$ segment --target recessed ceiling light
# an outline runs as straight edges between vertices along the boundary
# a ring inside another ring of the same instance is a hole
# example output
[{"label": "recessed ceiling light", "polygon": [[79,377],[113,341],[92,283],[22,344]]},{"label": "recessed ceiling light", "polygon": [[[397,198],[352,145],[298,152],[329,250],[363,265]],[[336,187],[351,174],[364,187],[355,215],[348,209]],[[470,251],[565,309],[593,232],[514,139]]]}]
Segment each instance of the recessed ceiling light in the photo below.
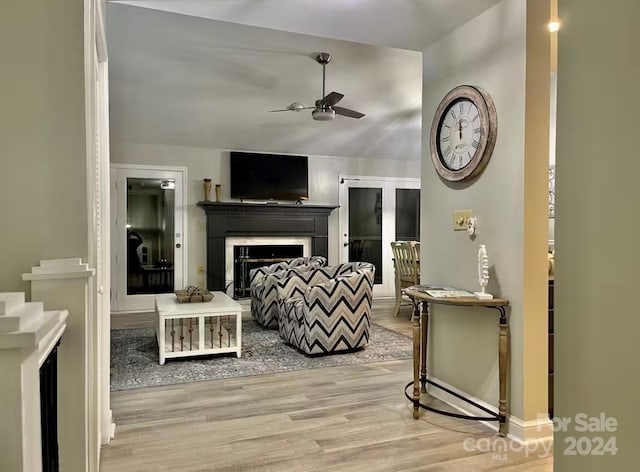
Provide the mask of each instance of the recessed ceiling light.
[{"label": "recessed ceiling light", "polygon": [[556,21],[552,21],[548,23],[548,28],[550,32],[557,32],[560,28],[561,25],[560,22]]}]

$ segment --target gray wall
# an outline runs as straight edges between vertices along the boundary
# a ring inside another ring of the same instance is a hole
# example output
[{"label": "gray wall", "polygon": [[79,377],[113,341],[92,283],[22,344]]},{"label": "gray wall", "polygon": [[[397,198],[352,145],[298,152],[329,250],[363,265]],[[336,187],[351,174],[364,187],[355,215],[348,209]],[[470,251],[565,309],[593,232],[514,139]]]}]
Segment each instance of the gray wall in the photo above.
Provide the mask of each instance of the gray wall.
[{"label": "gray wall", "polygon": [[[187,198],[188,202],[188,237],[187,246],[188,268],[187,283],[195,285],[205,277],[197,272],[198,265],[206,266],[206,243],[204,226],[205,220],[204,211],[195,205],[203,199],[202,178],[212,178],[212,184],[222,183],[222,200],[229,200],[229,151],[217,149],[128,143],[120,141],[112,135],[111,148],[111,162],[121,164],[176,166],[186,167],[188,174]],[[420,178],[420,162],[377,159],[318,156],[309,156],[309,203],[318,203],[339,204],[339,175],[358,175]],[[329,220],[329,261],[336,264],[339,260],[341,240],[339,236],[339,209],[331,213]],[[212,190],[212,200],[216,196]]]},{"label": "gray wall", "polygon": [[[526,0],[505,0],[461,27],[424,51],[423,114],[423,143],[428,143],[432,118],[439,103],[446,93],[459,84],[481,85],[493,98],[497,109],[499,127],[495,149],[486,170],[473,183],[452,185],[441,180],[436,173],[427,150],[423,151],[422,174],[422,280],[477,290],[477,252],[480,244],[486,244],[491,268],[488,292],[509,299],[511,304],[511,413],[520,419],[535,420],[535,414],[526,413],[523,371],[525,347],[523,285],[525,235],[524,228],[524,196],[526,65]],[[459,309],[437,306],[432,317],[430,370],[434,376],[484,401],[497,405],[498,395],[496,344],[498,318],[495,312],[484,309]],[[478,220],[478,233],[474,241],[464,232],[453,232],[453,210],[471,209]],[[546,343],[542,338],[537,348],[545,357]]]},{"label": "gray wall", "polygon": [[2,182],[0,188],[0,291],[28,291],[28,284],[21,282],[21,274],[29,271],[40,259],[68,257],[87,257],[87,195],[86,185],[83,47],[83,2],[68,0],[57,1],[35,0],[30,2],[0,1],[0,55],[2,59],[0,89],[0,174]]},{"label": "gray wall", "polygon": [[556,283],[556,416],[573,418],[580,412],[596,417],[601,412],[618,420],[617,432],[592,434],[605,438],[616,437],[618,451],[615,456],[570,456],[565,454],[567,438],[586,436],[570,426],[568,431],[556,434],[554,470],[587,472],[604,470],[627,471],[637,470],[640,459],[639,439],[640,357],[640,320],[637,298],[638,283],[640,219],[638,181],[640,162],[637,153],[640,68],[640,57],[637,51],[640,36],[637,21],[640,16],[640,3],[636,0],[618,0],[606,3],[596,0],[559,0],[559,15],[564,21],[559,37],[557,160]]}]

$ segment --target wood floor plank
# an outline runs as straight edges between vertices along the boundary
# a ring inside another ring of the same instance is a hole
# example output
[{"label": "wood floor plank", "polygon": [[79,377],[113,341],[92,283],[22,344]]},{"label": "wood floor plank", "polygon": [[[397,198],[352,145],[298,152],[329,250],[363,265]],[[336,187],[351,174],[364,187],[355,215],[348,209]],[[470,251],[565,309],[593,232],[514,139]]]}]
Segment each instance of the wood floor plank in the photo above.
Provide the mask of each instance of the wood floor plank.
[{"label": "wood floor plank", "polygon": [[[465,447],[465,441],[491,441],[495,434],[481,424],[426,412],[417,421],[412,418],[411,405],[404,396],[403,387],[412,377],[411,359],[370,364],[349,365],[118,392],[112,394],[112,407],[116,423],[116,436],[108,446],[102,449],[101,471],[106,472],[291,472],[495,471],[547,472],[552,470],[552,458],[513,452],[501,454]],[[376,300],[373,317],[375,322],[406,335],[411,336],[410,307],[403,307],[397,319],[391,316],[393,300]],[[130,327],[150,322],[149,318],[136,320],[120,317],[117,326]],[[447,407],[432,399],[440,407]]]}]

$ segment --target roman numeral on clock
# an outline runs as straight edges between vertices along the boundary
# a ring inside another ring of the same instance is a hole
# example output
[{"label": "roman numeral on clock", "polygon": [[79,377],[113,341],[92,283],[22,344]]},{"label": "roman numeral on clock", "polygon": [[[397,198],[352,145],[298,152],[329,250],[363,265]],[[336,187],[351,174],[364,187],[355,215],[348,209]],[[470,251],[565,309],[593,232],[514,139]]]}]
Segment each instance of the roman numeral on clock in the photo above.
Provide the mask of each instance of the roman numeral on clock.
[{"label": "roman numeral on clock", "polygon": [[480,141],[474,140],[473,139],[472,146],[473,148],[477,149],[480,143],[478,142]]},{"label": "roman numeral on clock", "polygon": [[457,116],[454,110],[452,109],[450,112],[450,113],[454,120],[458,119],[457,118]]},{"label": "roman numeral on clock", "polygon": [[476,127],[475,129],[474,127],[474,134],[477,134],[481,132],[481,128],[480,127]]},{"label": "roman numeral on clock", "polygon": [[450,136],[444,136],[441,141],[444,142],[448,142],[450,138]]},{"label": "roman numeral on clock", "polygon": [[452,150],[450,146],[447,146],[444,150],[443,152],[446,159],[452,152]]}]

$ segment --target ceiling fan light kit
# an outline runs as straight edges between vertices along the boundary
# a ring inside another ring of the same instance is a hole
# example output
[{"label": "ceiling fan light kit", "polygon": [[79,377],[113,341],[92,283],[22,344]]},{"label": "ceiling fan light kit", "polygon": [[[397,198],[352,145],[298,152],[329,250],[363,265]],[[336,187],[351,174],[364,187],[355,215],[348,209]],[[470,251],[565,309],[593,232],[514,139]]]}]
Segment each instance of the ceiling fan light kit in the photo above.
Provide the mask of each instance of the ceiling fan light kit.
[{"label": "ceiling fan light kit", "polygon": [[334,106],[345,96],[337,92],[332,92],[326,95],[325,94],[326,65],[331,61],[331,54],[323,52],[316,55],[315,59],[323,68],[322,93],[322,98],[316,101],[314,107],[306,107],[303,103],[297,102],[293,102],[286,109],[271,110],[271,112],[293,111],[298,112],[307,109],[312,109],[312,119],[318,121],[330,121],[334,120],[336,115],[340,115],[351,118],[359,119],[365,116],[365,114],[350,109]]},{"label": "ceiling fan light kit", "polygon": [[312,111],[312,118],[317,121],[330,121],[334,119],[335,119],[335,111],[330,109],[317,109],[317,108]]}]

